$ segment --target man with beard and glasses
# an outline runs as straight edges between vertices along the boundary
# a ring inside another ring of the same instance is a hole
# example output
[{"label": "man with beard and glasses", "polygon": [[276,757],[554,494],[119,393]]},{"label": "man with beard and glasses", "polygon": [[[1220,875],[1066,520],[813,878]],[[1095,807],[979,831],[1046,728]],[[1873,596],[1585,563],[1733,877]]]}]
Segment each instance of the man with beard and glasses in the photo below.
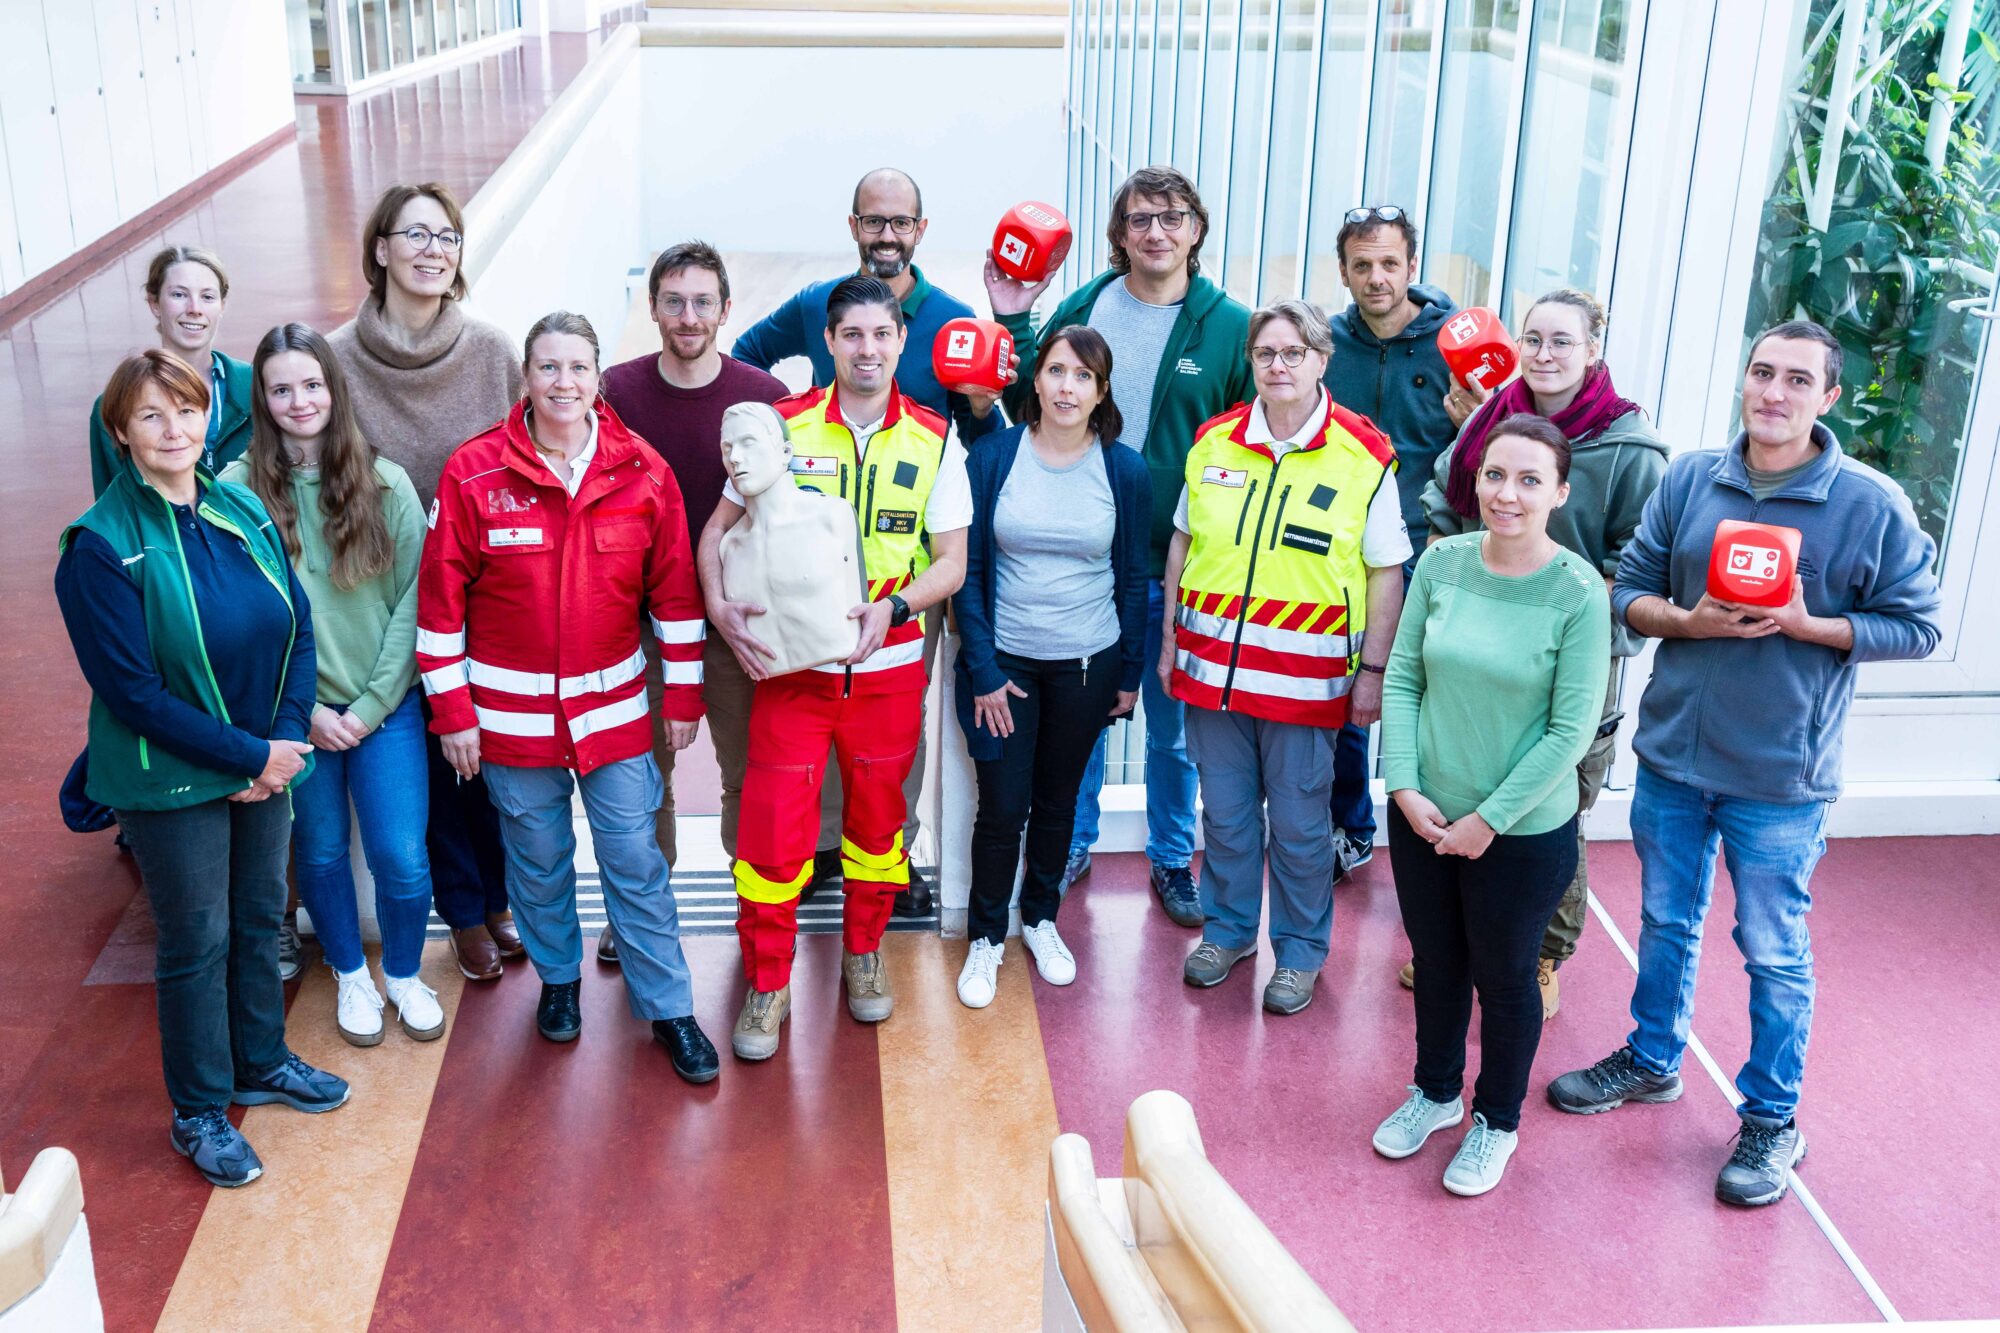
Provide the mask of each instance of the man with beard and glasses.
[{"label": "man with beard and glasses", "polygon": [[[718,351],[718,335],[731,310],[731,289],[723,258],[704,241],[687,241],[661,252],[649,275],[649,309],[660,330],[661,349],[608,368],[601,377],[602,394],[625,424],[666,460],[681,488],[693,550],[727,480],[719,448],[722,413],[743,402],[774,403],[788,391],[778,378]],[[711,736],[721,774],[721,838],[726,854],[734,855],[737,818],[747,756],[749,711],[754,686],[721,636],[710,629],[704,642],[704,693]],[[644,637],[649,661],[647,681],[655,730],[654,754],[664,780],[665,798],[656,816],[657,839],[670,867],[677,858],[673,780],[675,752],[668,747],[659,702],[661,684],[656,640]],[[617,941],[608,924],[599,939],[598,958],[605,963],[617,962]]]},{"label": "man with beard and glasses", "polygon": [[[970,306],[930,284],[912,258],[927,229],[919,187],[906,172],[884,167],[867,173],[856,186],[848,226],[859,252],[858,274],[883,280],[898,300],[911,354],[900,360],[896,387],[907,398],[954,423],[964,446],[1005,425],[994,395],[949,392],[936,381],[929,352],[941,327],[951,319],[975,315]],[[828,299],[847,273],[802,289],[738,338],[732,351],[739,360],[764,370],[789,357],[806,356],[811,362],[813,387],[825,387],[834,382],[834,361],[826,341]],[[840,792],[836,771],[830,770],[822,810],[821,841],[806,899],[824,883],[840,876]],[[897,896],[897,915],[927,915],[934,905],[931,886],[913,868],[908,889]],[[905,786],[907,817],[905,847],[913,844],[920,824],[918,809],[925,766],[921,749]],[[925,616],[925,671],[934,660],[941,616]]]}]

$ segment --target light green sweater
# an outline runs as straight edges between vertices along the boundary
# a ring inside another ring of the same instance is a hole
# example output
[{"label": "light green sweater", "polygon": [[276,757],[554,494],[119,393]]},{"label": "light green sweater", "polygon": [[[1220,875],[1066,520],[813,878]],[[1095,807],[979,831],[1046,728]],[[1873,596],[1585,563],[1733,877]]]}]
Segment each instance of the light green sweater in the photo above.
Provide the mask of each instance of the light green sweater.
[{"label": "light green sweater", "polygon": [[1535,574],[1508,578],[1487,571],[1481,555],[1482,532],[1441,539],[1424,553],[1408,591],[1384,682],[1382,758],[1387,790],[1418,789],[1453,822],[1476,810],[1498,834],[1533,835],[1559,828],[1579,809],[1575,770],[1599,724],[1606,685],[1605,648],[1609,635],[1609,603],[1602,576],[1586,560],[1565,548]]},{"label": "light green sweater", "polygon": [[[318,468],[292,471],[293,498],[299,517],[301,553],[293,565],[310,602],[317,666],[316,701],[324,706],[350,711],[373,729],[401,704],[417,677],[414,650],[417,604],[417,576],[426,529],[424,513],[411,480],[401,466],[379,457],[374,466],[396,555],[390,569],[352,589],[341,589],[331,579],[332,556],[324,538],[320,505],[321,480]],[[225,468],[220,479],[249,486],[248,464],[240,459]]]}]

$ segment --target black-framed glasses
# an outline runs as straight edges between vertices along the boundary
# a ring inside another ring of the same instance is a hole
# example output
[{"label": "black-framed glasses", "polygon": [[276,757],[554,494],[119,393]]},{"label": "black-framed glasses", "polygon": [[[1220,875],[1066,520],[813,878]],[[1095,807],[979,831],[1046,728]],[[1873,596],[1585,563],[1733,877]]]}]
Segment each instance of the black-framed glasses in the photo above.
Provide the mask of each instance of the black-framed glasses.
[{"label": "black-framed glasses", "polygon": [[658,309],[668,317],[677,317],[690,310],[699,318],[711,318],[721,309],[722,301],[717,297],[702,295],[689,299],[676,294],[667,294],[658,298]]},{"label": "black-framed glasses", "polygon": [[1351,225],[1360,225],[1372,220],[1388,223],[1394,223],[1407,217],[1405,210],[1398,206],[1362,206],[1348,210],[1344,217],[1345,222]]},{"label": "black-framed glasses", "polygon": [[1253,347],[1250,351],[1250,359],[1258,369],[1269,369],[1274,361],[1281,360],[1286,367],[1296,368],[1303,364],[1309,349],[1301,345],[1292,345],[1281,349],[1277,349],[1266,346]]},{"label": "black-framed glasses", "polygon": [[861,215],[856,218],[862,232],[871,235],[881,235],[885,228],[900,236],[907,236],[913,233],[920,219],[909,215],[884,216],[878,215]]},{"label": "black-framed glasses", "polygon": [[1123,216],[1123,223],[1128,232],[1135,234],[1143,234],[1157,222],[1162,231],[1169,234],[1177,233],[1183,228],[1189,215],[1188,210],[1168,209],[1155,212],[1126,212]]},{"label": "black-framed glasses", "polygon": [[455,252],[461,248],[463,237],[458,231],[449,229],[434,231],[426,226],[417,224],[398,231],[386,231],[380,234],[384,237],[399,236],[405,239],[416,251],[421,252],[429,248],[434,240],[440,249],[448,253]]}]

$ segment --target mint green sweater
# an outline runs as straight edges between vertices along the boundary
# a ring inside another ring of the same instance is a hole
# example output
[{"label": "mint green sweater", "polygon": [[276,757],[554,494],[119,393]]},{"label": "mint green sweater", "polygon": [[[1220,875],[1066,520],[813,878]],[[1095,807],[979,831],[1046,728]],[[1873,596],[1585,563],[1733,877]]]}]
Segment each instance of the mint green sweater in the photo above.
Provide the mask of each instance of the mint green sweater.
[{"label": "mint green sweater", "polygon": [[[331,578],[332,557],[322,530],[320,469],[295,469],[292,474],[293,499],[299,516],[301,552],[293,567],[309,598],[317,657],[316,702],[329,707],[348,710],[374,729],[402,702],[417,678],[414,653],[417,601],[417,575],[426,529],[425,515],[410,477],[400,465],[379,456],[374,466],[396,555],[390,569],[352,589],[340,589]],[[249,486],[248,464],[240,459],[223,470],[221,480]]]},{"label": "mint green sweater", "polygon": [[1453,822],[1476,810],[1499,835],[1533,835],[1559,828],[1579,809],[1575,770],[1599,725],[1606,683],[1605,646],[1609,640],[1609,603],[1602,576],[1586,560],[1565,548],[1535,574],[1507,578],[1488,571],[1481,556],[1482,532],[1443,538],[1424,552],[1409,588],[1384,683],[1382,758],[1387,790],[1418,789]]}]

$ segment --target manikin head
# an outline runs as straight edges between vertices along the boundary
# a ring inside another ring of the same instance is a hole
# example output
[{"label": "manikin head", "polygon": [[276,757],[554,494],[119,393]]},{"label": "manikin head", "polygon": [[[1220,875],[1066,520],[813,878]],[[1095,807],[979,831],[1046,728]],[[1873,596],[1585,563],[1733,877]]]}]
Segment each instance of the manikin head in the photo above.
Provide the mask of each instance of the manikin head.
[{"label": "manikin head", "polygon": [[763,494],[788,475],[792,452],[785,423],[781,415],[770,405],[756,402],[734,404],[724,411],[721,423],[721,447],[724,466],[739,494],[747,499]]}]

